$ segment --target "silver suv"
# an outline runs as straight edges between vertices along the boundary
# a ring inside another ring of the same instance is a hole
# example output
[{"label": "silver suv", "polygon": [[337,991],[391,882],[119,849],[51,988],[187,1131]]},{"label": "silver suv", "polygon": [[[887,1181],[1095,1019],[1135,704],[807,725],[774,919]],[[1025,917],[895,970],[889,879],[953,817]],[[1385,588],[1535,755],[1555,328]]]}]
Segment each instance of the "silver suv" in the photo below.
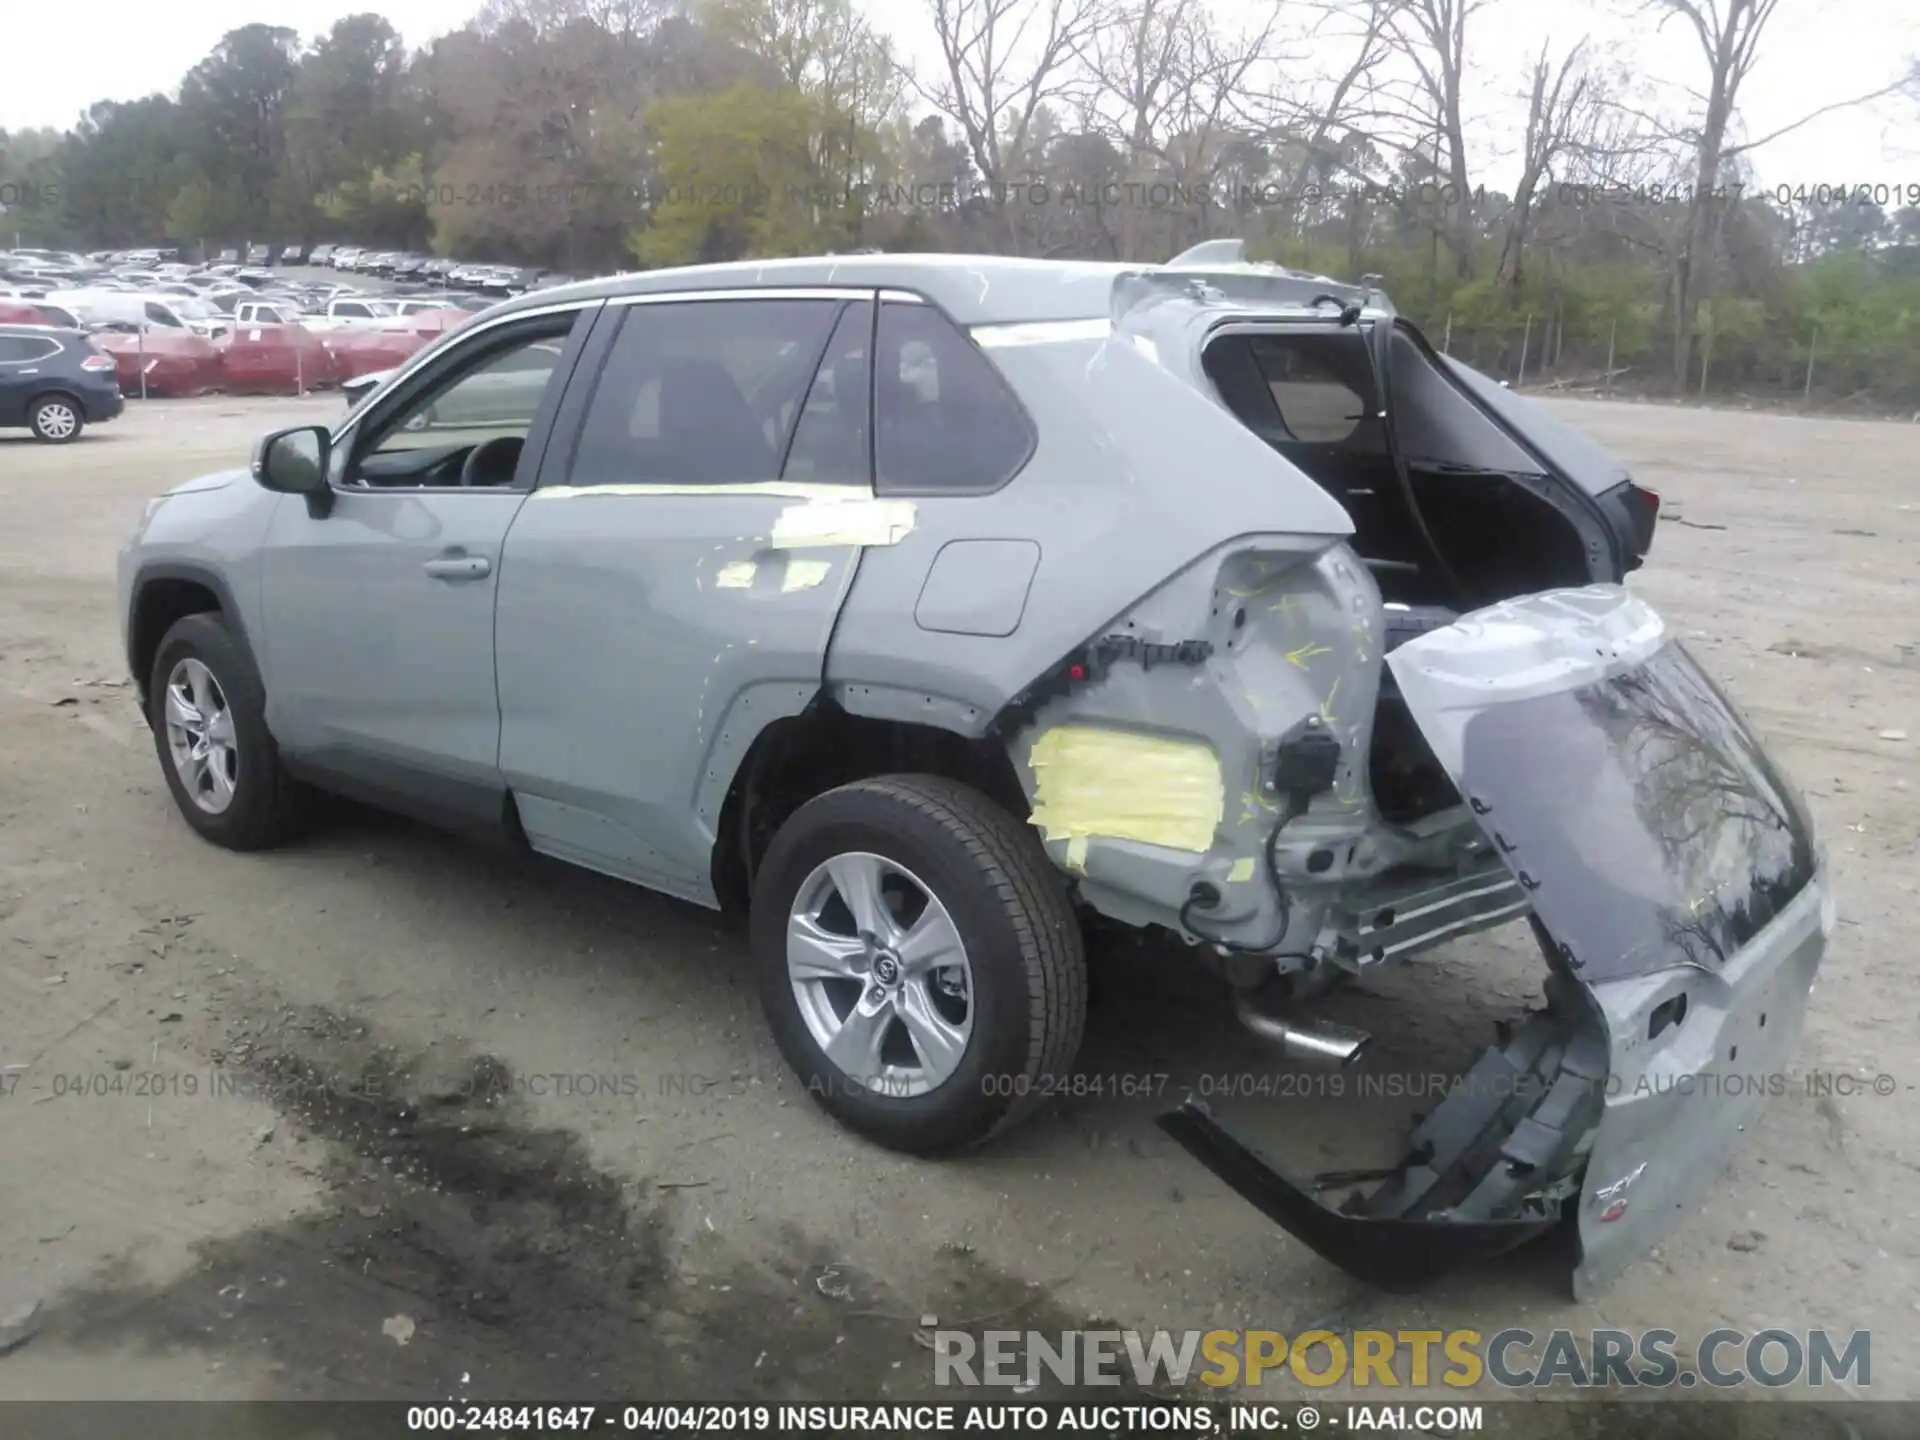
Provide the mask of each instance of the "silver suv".
[{"label": "silver suv", "polygon": [[1375,291],[1250,263],[1212,245],[1157,268],[938,255],[830,257],[643,273],[545,291],[496,307],[414,357],[338,424],[269,435],[246,470],[193,480],[152,503],[120,566],[127,653],[180,814],[212,842],[253,849],[291,835],[314,788],[356,795],[714,907],[746,907],[764,1007],[784,1054],[829,1112],[885,1146],[946,1153],[998,1134],[1069,1076],[1087,1012],[1086,933],[1108,923],[1170,931],[1219,974],[1243,1021],[1302,1063],[1354,1064],[1367,1038],[1314,1020],[1315,997],[1479,929],[1525,920],[1540,941],[1547,1005],[1507,1028],[1383,1173],[1303,1178],[1252,1153],[1192,1102],[1161,1118],[1189,1151],[1324,1256],[1380,1284],[1409,1284],[1571,1223],[1583,1292],[1657,1237],[1720,1169],[1762,1093],[1716,1080],[1785,1065],[1833,916],[1803,804],[1679,640],[1620,583],[1649,547],[1658,504],[1608,453],[1432,346]]}]

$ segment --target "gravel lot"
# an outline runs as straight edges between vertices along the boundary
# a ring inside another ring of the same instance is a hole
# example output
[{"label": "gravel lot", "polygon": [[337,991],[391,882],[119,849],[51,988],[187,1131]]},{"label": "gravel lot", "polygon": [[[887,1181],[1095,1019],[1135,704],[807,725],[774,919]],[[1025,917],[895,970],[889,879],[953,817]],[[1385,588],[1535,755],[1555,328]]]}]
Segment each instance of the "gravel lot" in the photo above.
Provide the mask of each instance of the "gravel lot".
[{"label": "gravel lot", "polygon": [[[1634,579],[1724,678],[1810,795],[1841,885],[1841,917],[1801,1052],[1808,1070],[1892,1077],[1893,1095],[1779,1096],[1706,1208],[1592,1307],[1568,1301],[1551,1258],[1525,1254],[1406,1301],[1354,1286],[1193,1165],[1150,1122],[1199,1075],[1287,1073],[1243,1035],[1177,949],[1101,953],[1084,1070],[1099,1092],[1121,1077],[1167,1076],[1159,1098],[1090,1092],[964,1163],[918,1164],[839,1133],[787,1076],[757,1013],[737,929],[696,910],[557,865],[488,854],[410,825],[350,810],[296,849],[241,857],[198,843],[175,814],[125,681],[112,582],[113,556],[150,495],[195,473],[241,463],[258,433],[340,410],[327,398],[151,403],[65,449],[0,437],[0,1063],[0,1319],[17,1321],[0,1341],[0,1395],[897,1398],[931,1386],[918,1320],[1053,1328],[1100,1317],[1140,1327],[1669,1327],[1690,1343],[1717,1326],[1874,1329],[1874,1395],[1920,1398],[1920,1224],[1920,1012],[1906,940],[1920,874],[1920,427],[1564,401],[1561,413],[1625,454],[1668,505],[1651,566]],[[1376,1031],[1367,1067],[1418,1074],[1460,1064],[1539,988],[1525,930],[1475,939],[1344,999],[1334,1016]],[[1330,1096],[1233,1100],[1218,1106],[1305,1167],[1390,1160],[1399,1134],[1377,1103]],[[513,1094],[492,1107],[473,1098],[505,1075]]]}]

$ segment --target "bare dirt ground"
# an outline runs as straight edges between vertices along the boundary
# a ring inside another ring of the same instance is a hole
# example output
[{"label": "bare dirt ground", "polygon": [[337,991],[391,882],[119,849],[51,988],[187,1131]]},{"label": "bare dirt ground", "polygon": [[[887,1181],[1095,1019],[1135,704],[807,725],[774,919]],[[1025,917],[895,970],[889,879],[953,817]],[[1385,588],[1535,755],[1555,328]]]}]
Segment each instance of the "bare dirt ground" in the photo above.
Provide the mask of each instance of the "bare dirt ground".
[{"label": "bare dirt ground", "polygon": [[[245,857],[200,844],[177,817],[124,679],[112,558],[151,494],[199,472],[239,464],[259,432],[340,406],[318,399],[153,403],[63,449],[0,437],[0,1312],[0,1396],[884,1398],[926,1393],[932,1377],[919,1322],[1052,1329],[1101,1317],[1131,1328],[1670,1327],[1688,1345],[1716,1326],[1874,1330],[1873,1396],[1920,1397],[1919,1007],[1907,934],[1920,870],[1920,427],[1567,402],[1556,409],[1626,455],[1667,506],[1651,565],[1634,580],[1725,679],[1809,794],[1838,873],[1842,921],[1815,996],[1800,1063],[1870,1082],[1850,1098],[1781,1095],[1704,1208],[1593,1306],[1574,1305],[1552,1255],[1525,1254],[1405,1300],[1353,1285],[1189,1162],[1150,1122],[1200,1077],[1289,1073],[1234,1026],[1178,948],[1097,953],[1086,1088],[986,1154],[939,1165],[884,1154],[836,1130],[786,1074],[757,1014],[739,929],[702,912],[559,866],[484,853],[413,826],[350,810],[295,849]],[[1525,930],[1476,939],[1342,1000],[1334,1014],[1379,1036],[1366,1066],[1419,1074],[1461,1064],[1539,990]],[[1310,1095],[1216,1101],[1216,1107],[1303,1168],[1392,1159],[1401,1132],[1376,1101]]]}]

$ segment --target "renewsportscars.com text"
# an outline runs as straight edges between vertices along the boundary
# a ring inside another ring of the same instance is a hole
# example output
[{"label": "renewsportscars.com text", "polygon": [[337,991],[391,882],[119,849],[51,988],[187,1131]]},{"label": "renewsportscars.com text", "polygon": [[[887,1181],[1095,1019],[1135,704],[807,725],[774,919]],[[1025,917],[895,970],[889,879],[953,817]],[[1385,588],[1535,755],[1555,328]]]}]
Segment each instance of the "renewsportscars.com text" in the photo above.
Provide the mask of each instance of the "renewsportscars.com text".
[{"label": "renewsportscars.com text", "polygon": [[1871,1332],[1714,1329],[1689,1350],[1672,1329],[1533,1332],[1513,1327],[1487,1334],[1474,1330],[1311,1330],[1289,1337],[1278,1330],[982,1332],[941,1329],[933,1332],[933,1376],[936,1386],[1031,1388],[1050,1380],[1073,1386],[1224,1387],[1286,1381],[1310,1387],[1472,1387],[1487,1382],[1505,1389],[1757,1387],[1872,1385]]}]

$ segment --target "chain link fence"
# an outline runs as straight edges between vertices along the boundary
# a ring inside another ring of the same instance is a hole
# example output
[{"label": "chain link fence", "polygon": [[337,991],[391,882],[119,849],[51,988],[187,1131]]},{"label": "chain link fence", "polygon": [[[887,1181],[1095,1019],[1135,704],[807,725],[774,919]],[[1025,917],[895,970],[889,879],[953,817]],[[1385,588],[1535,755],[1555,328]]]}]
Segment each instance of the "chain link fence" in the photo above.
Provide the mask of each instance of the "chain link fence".
[{"label": "chain link fence", "polygon": [[1672,336],[1652,317],[1634,313],[1568,319],[1548,312],[1521,311],[1503,322],[1466,321],[1450,314],[1416,318],[1435,347],[1516,388],[1582,394],[1659,397],[1889,416],[1920,421],[1920,332],[1906,315],[1889,315],[1880,335],[1840,332],[1809,322],[1796,335],[1749,323],[1716,331],[1709,320],[1697,330],[1684,385],[1674,375]]}]

